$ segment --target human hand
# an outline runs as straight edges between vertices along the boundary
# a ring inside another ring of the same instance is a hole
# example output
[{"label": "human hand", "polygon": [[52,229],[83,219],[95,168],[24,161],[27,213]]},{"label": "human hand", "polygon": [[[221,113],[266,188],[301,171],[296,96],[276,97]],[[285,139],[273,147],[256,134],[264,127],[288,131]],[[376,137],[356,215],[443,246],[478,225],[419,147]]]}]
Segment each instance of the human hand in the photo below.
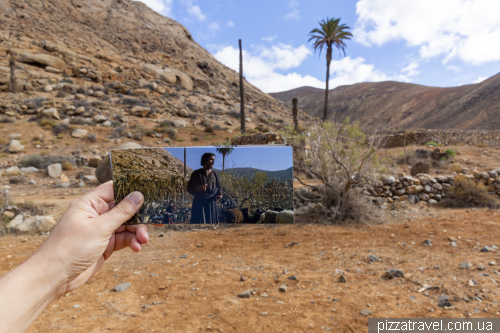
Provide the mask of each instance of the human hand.
[{"label": "human hand", "polygon": [[220,200],[223,196],[223,195],[221,192],[220,194],[216,196],[216,200]]},{"label": "human hand", "polygon": [[73,201],[58,223],[53,229],[48,239],[37,252],[37,256],[47,260],[56,260],[62,284],[58,289],[57,298],[79,287],[91,278],[114,252],[129,247],[135,252],[139,252],[143,244],[147,243],[149,238],[148,230],[146,225],[121,225],[136,213],[143,204],[144,198],[140,192],[132,192],[115,207],[112,181],[109,181],[80,198]]},{"label": "human hand", "polygon": [[203,184],[205,185],[201,185],[196,188],[197,191],[206,191],[207,187],[207,184]]}]

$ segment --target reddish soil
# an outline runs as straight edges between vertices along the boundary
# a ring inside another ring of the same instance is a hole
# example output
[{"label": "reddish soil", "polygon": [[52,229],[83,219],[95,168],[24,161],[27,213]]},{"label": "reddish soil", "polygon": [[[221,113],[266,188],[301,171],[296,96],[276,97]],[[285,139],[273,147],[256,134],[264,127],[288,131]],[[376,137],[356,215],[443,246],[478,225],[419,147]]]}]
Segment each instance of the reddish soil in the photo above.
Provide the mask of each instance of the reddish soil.
[{"label": "reddish soil", "polygon": [[[368,226],[336,226],[319,224],[284,226],[240,226],[210,230],[178,232],[150,226],[151,240],[138,255],[126,250],[116,253],[87,284],[50,305],[31,327],[29,332],[100,332],[105,331],[128,332],[196,332],[210,330],[226,332],[319,332],[325,330],[340,332],[358,332],[367,330],[367,318],[359,313],[364,309],[371,311],[374,318],[421,317],[500,317],[499,301],[500,265],[490,266],[489,261],[500,261],[500,252],[479,252],[483,245],[498,245],[499,212],[482,210],[444,210],[415,206],[422,217],[397,221],[389,220],[384,225]],[[2,238],[0,253],[0,276],[17,266],[36,250],[48,236],[10,236]],[[405,277],[389,280],[384,277],[386,267],[404,270]],[[437,306],[437,298],[444,293],[449,296],[454,307],[445,310]],[[120,282],[130,282],[133,286],[125,292],[117,293],[111,290]],[[424,283],[440,288],[425,296],[419,291]],[[237,298],[238,294],[250,288],[257,292],[250,298]],[[347,283],[339,283],[335,269],[344,270]],[[470,270],[459,270],[459,264],[466,261],[474,265]],[[369,254],[379,256],[380,262],[368,263]],[[450,246],[449,236],[458,238],[456,249]],[[432,247],[422,246],[425,239],[432,240]],[[285,293],[277,289],[284,284],[289,288]],[[479,283],[472,287],[467,284],[472,278]],[[477,270],[478,263],[486,267],[484,271]],[[297,281],[286,279],[292,275],[297,276]],[[471,299],[480,295],[482,302]],[[292,242],[300,243],[292,247],[286,246]],[[240,281],[241,276],[248,277],[247,281]],[[462,297],[468,297],[471,301],[465,302]],[[184,260],[179,257],[188,254]]]}]

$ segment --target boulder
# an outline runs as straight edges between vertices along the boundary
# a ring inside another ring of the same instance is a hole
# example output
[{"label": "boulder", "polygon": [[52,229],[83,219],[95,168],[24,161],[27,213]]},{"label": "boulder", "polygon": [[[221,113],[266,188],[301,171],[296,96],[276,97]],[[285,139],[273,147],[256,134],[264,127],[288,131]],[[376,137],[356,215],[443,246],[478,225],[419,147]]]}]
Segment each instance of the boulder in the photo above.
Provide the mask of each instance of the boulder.
[{"label": "boulder", "polygon": [[49,66],[61,70],[66,70],[66,63],[62,60],[56,57],[44,54],[34,54],[27,50],[14,49],[10,49],[9,51],[16,61],[24,63],[34,63]]},{"label": "boulder", "polygon": [[91,167],[97,167],[102,159],[100,156],[96,155],[91,155],[89,158],[88,162],[88,166]]},{"label": "boulder", "polygon": [[106,121],[108,119],[105,116],[101,115],[95,115],[93,118],[93,120],[97,123],[102,123]]},{"label": "boulder", "polygon": [[181,86],[188,90],[193,90],[193,82],[189,76],[183,72],[172,68],[164,68],[164,69],[159,66],[151,64],[144,64],[144,69],[157,77],[163,81],[172,84],[176,84]]},{"label": "boulder", "polygon": [[194,84],[199,87],[207,91],[210,89],[210,86],[208,82],[207,81],[200,78],[195,78],[194,80]]},{"label": "boulder", "polygon": [[52,164],[47,167],[47,172],[49,177],[53,178],[57,178],[60,177],[62,172],[62,168],[60,163],[55,163],[57,164]]},{"label": "boulder", "polygon": [[57,110],[58,109],[53,108],[49,108],[42,111],[42,115],[43,114],[52,118],[55,119],[59,120],[60,119],[59,114]]},{"label": "boulder", "polygon": [[17,153],[22,151],[25,147],[17,140],[11,140],[8,145],[7,150],[10,153]]},{"label": "boulder", "polygon": [[190,117],[189,112],[185,109],[181,109],[177,111],[177,115],[181,117],[187,118]]},{"label": "boulder", "polygon": [[139,106],[134,106],[131,111],[131,114],[137,117],[147,117],[151,112],[151,108],[147,107]]},{"label": "boulder", "polygon": [[17,166],[14,166],[7,168],[5,171],[7,175],[15,175],[19,174],[20,170]]},{"label": "boulder", "polygon": [[7,228],[16,230],[20,232],[44,232],[49,231],[57,224],[53,216],[37,216],[29,217],[25,218],[20,214],[13,219],[7,226]]},{"label": "boulder", "polygon": [[83,129],[76,129],[72,131],[72,137],[78,138],[82,138],[87,136],[88,132],[87,130]]},{"label": "boulder", "polygon": [[179,120],[175,120],[174,122],[173,120],[173,126],[177,128],[183,128],[187,126],[187,123],[183,121]]},{"label": "boulder", "polygon": [[59,74],[61,73],[61,70],[58,69],[51,66],[47,66],[45,69],[45,71],[50,73]]},{"label": "boulder", "polygon": [[36,168],[31,166],[29,167],[20,168],[20,171],[24,173],[32,173],[40,171]]}]

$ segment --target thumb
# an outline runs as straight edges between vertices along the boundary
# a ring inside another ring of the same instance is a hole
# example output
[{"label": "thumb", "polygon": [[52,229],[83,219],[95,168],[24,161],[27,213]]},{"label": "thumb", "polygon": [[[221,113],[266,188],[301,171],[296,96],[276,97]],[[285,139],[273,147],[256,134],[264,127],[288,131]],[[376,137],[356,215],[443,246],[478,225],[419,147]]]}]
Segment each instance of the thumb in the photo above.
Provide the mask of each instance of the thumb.
[{"label": "thumb", "polygon": [[105,227],[109,232],[113,232],[120,226],[128,220],[139,210],[142,205],[144,201],[144,197],[142,193],[136,191],[131,193],[125,198],[117,205],[105,214],[99,216],[99,220],[103,221],[105,223]]}]

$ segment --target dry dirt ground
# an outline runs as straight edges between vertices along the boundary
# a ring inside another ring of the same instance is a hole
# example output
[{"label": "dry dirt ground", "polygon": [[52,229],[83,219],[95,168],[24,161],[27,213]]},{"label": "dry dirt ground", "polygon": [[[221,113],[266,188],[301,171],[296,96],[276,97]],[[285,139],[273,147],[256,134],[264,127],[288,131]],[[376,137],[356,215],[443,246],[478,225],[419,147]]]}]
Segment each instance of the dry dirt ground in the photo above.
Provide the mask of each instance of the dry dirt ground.
[{"label": "dry dirt ground", "polygon": [[[377,226],[336,226],[317,224],[263,226],[259,225],[177,232],[160,227],[150,227],[150,241],[139,254],[125,250],[114,254],[87,284],[51,304],[30,328],[29,332],[197,332],[209,330],[227,332],[359,332],[367,330],[367,318],[424,317],[499,317],[500,252],[480,252],[483,246],[498,245],[500,214],[496,211],[464,209],[453,210],[415,207],[426,212],[428,217],[411,220],[389,220]],[[9,236],[1,238],[0,257],[0,276],[20,264],[40,246],[47,236]],[[389,280],[384,277],[386,267],[404,270],[405,277]],[[438,297],[447,294],[454,307],[445,310],[437,306]],[[112,291],[114,286],[122,282],[131,282],[131,289],[119,293]],[[256,290],[251,298],[237,298],[238,294],[249,289]],[[419,292],[424,283],[438,289],[425,292]],[[470,270],[458,269],[461,262],[474,264]],[[340,274],[336,269],[343,270],[347,283],[337,282]],[[380,258],[379,262],[368,263],[370,253]],[[457,237],[457,247],[450,246],[448,237]],[[367,317],[361,315],[360,310],[368,310],[373,313]],[[422,246],[425,239],[431,239],[432,246]],[[279,292],[279,285],[287,285],[287,292]],[[471,287],[468,281],[472,279],[479,283]],[[477,270],[481,263],[486,270]],[[298,280],[287,279],[294,274]],[[247,281],[240,281],[241,276],[247,277]]]}]

